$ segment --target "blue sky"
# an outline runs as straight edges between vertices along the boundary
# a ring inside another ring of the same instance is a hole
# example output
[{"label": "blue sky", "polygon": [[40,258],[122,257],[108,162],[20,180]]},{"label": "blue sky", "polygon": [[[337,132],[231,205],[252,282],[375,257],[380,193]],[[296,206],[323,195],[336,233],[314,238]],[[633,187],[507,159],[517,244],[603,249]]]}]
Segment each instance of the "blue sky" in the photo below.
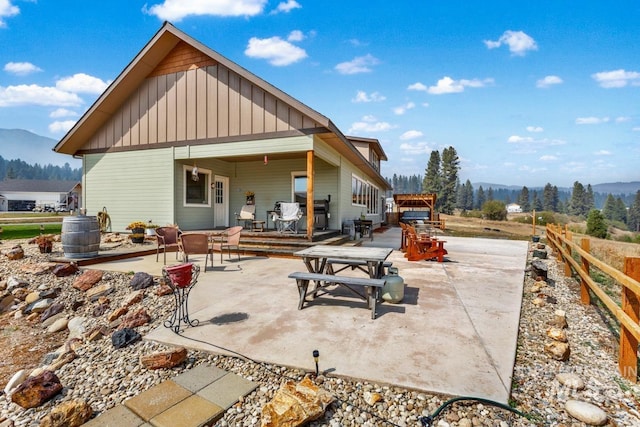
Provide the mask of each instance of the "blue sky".
[{"label": "blue sky", "polygon": [[390,160],[382,167],[383,176],[423,174],[431,151],[454,145],[461,160],[460,180],[534,187],[549,183],[568,188],[577,180],[584,184],[640,180],[640,2],[633,0],[613,1],[423,1],[197,0],[110,0],[105,2],[36,0],[0,0],[0,128],[20,128],[59,140],[72,125],[167,20],[196,39],[331,119],[345,134],[378,138]]}]

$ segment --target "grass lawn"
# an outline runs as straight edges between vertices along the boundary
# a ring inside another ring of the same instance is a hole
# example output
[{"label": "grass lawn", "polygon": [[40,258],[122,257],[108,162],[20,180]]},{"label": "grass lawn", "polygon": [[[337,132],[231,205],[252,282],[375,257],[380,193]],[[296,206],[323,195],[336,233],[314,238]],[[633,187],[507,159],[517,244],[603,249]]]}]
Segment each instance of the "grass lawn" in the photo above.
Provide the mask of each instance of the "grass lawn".
[{"label": "grass lawn", "polygon": [[[45,223],[41,224],[35,223],[30,224],[5,224],[0,227],[2,231],[0,234],[0,239],[5,240],[22,239],[26,239],[34,237],[42,233],[45,234],[61,234],[62,223]],[[41,225],[45,229],[41,230]]]}]

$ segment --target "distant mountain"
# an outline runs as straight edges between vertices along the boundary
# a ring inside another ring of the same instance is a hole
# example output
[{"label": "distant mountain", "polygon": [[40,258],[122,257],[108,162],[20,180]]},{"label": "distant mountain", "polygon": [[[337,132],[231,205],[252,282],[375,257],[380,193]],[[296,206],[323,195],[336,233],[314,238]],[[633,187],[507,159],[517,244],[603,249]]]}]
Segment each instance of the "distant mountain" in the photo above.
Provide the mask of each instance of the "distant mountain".
[{"label": "distant mountain", "polygon": [[72,156],[60,154],[53,151],[53,147],[57,144],[57,140],[35,134],[26,130],[18,129],[0,129],[0,155],[6,160],[10,160],[19,159],[27,163],[32,165],[37,163],[42,166],[49,164],[56,166],[63,166],[66,162],[73,168],[80,168],[82,165],[81,160],[72,158]]},{"label": "distant mountain", "polygon": [[[634,194],[640,189],[640,181],[635,181],[631,182],[622,182],[610,183],[592,184],[592,190],[596,193],[619,195]],[[480,182],[471,184],[476,191],[481,185],[485,191],[489,188],[496,190],[520,191],[523,186],[508,185]],[[558,191],[566,191],[570,192],[574,189],[571,187],[558,187]],[[529,190],[540,190],[545,187],[528,187]],[[582,182],[585,187],[590,183]]]}]

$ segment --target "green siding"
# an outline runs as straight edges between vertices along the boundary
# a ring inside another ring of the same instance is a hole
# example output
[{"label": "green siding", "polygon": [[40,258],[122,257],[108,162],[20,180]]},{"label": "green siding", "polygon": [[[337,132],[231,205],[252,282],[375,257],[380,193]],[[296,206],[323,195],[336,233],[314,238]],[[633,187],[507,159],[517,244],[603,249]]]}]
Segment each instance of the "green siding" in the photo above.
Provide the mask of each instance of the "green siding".
[{"label": "green siding", "polygon": [[94,215],[106,208],[112,222],[112,231],[125,231],[126,226],[133,221],[152,221],[156,224],[163,225],[174,222],[173,211],[173,201],[172,148],[167,149],[149,150],[86,155],[84,166],[85,179],[83,183],[84,205],[88,215]]}]

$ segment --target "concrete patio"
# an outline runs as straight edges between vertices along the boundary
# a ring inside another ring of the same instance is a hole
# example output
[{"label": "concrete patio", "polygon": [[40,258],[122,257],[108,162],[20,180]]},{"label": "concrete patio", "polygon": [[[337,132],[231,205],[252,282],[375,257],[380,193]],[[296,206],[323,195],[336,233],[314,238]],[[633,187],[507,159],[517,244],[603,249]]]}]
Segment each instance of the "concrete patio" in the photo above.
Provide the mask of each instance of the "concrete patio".
[{"label": "concrete patio", "polygon": [[[405,298],[400,304],[383,303],[379,306],[377,318],[373,321],[364,301],[352,297],[338,289],[334,294],[320,297],[301,310],[297,310],[298,292],[294,280],[286,278],[292,271],[306,271],[301,259],[241,256],[241,261],[226,259],[221,265],[218,253],[214,257],[214,268],[202,273],[189,298],[190,317],[201,321],[199,326],[186,328],[181,336],[162,326],[148,334],[144,339],[224,354],[231,350],[257,361],[314,370],[313,350],[320,350],[319,370],[332,375],[358,378],[372,382],[453,395],[482,397],[506,403],[509,397],[515,355],[524,275],[528,246],[527,242],[499,240],[446,237],[448,254],[443,264],[432,261],[408,262],[397,249],[389,257],[405,281]],[[156,263],[154,254],[89,267],[115,271],[145,271],[154,275],[161,275],[162,261]],[[400,228],[392,228],[383,233],[374,233],[374,241],[365,240],[362,244],[399,248]],[[195,257],[191,261],[204,264],[204,259]],[[168,254],[167,261],[174,262],[174,254]]]}]

